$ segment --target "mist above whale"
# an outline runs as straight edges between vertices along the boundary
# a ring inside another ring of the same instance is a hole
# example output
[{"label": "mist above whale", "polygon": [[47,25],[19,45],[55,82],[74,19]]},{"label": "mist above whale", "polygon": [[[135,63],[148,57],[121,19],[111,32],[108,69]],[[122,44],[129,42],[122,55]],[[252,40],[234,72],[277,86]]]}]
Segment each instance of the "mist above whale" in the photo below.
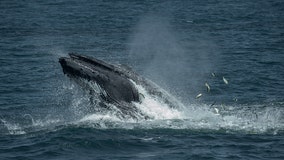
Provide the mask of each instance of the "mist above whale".
[{"label": "mist above whale", "polygon": [[164,90],[154,83],[147,79],[139,75],[133,71],[128,67],[124,67],[121,65],[116,65],[107,63],[103,61],[89,56],[70,53],[68,57],[63,57],[59,58],[59,61],[65,74],[81,86],[83,87],[83,89],[90,93],[90,96],[98,96],[100,100],[99,106],[104,106],[102,107],[108,108],[109,104],[114,105],[120,112],[122,117],[128,116],[134,118],[143,117],[150,118],[146,115],[135,106],[135,103],[142,103],[144,95],[138,91],[137,85],[142,86],[151,97],[157,98],[162,101],[169,106],[175,108],[178,106],[178,102],[170,95]]}]

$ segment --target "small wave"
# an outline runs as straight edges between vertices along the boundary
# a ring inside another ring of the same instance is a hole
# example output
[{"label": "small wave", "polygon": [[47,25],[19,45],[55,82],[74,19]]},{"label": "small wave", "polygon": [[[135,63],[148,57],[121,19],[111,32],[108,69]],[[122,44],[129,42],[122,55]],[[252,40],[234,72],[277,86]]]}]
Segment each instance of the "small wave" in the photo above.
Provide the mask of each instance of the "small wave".
[{"label": "small wave", "polygon": [[95,127],[107,128],[113,128],[132,129],[136,128],[145,129],[155,129],[157,128],[174,129],[205,130],[231,132],[242,132],[250,134],[256,134],[269,133],[276,134],[284,129],[283,120],[283,110],[279,107],[269,107],[271,106],[262,107],[262,105],[234,106],[218,105],[213,106],[204,104],[190,104],[176,108],[172,108],[157,97],[148,94],[142,86],[136,86],[143,95],[144,98],[141,103],[135,103],[135,106],[151,118],[148,120],[142,119],[122,119],[121,117],[117,117],[114,112],[108,112],[104,114],[93,114],[85,116],[78,121],[81,123],[96,124]]},{"label": "small wave", "polygon": [[3,119],[0,119],[0,120],[3,125],[4,126],[0,127],[3,133],[5,133],[5,131],[9,133],[11,135],[17,135],[26,134],[26,133],[19,124],[14,124],[7,121]]},{"label": "small wave", "polygon": [[[59,112],[56,110],[46,115],[34,116],[34,114],[24,113],[16,119],[6,118],[3,115],[0,119],[0,124],[1,134],[20,135],[44,130],[53,131],[58,127],[73,126],[88,127],[98,129],[179,129],[196,131],[213,132],[237,133],[240,132],[246,134],[274,134],[283,133],[284,128],[283,109],[283,103],[275,103],[272,105],[267,104],[255,105],[241,105],[237,106],[221,105],[192,104],[182,105],[176,108],[172,108],[159,98],[148,94],[142,86],[136,86],[143,95],[143,99],[141,103],[133,103],[144,114],[150,117],[150,119],[141,118],[137,119],[134,119],[130,117],[122,117],[117,114],[118,110],[114,106],[109,110],[91,110],[85,108],[96,107],[97,104],[91,104],[88,98],[81,96],[82,92],[74,91],[73,94],[72,99],[67,107],[70,111]],[[63,87],[68,91],[73,90],[77,90],[77,87],[72,84]]]}]

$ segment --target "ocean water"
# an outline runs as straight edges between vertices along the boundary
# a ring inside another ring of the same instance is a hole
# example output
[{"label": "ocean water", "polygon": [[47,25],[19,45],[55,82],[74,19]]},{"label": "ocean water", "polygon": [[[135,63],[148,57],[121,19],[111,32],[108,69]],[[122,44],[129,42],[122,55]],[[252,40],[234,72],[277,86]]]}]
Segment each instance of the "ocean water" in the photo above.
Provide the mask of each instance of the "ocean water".
[{"label": "ocean water", "polygon": [[[265,0],[239,0],[201,1],[197,0],[183,1],[141,1],[69,0],[46,1],[42,0],[29,1],[1,0],[0,5],[0,137],[0,159],[116,159],[284,159],[284,3],[280,0],[269,1]],[[85,92],[65,76],[58,61],[59,57],[66,56],[71,51],[95,57],[116,64],[126,64],[138,73],[158,84],[180,102],[180,108],[173,109],[157,100],[147,96],[141,104],[135,105],[153,118],[149,120],[137,119],[123,119],[115,116],[112,111],[105,113],[91,112],[92,106]],[[210,86],[209,93],[205,84]]]}]

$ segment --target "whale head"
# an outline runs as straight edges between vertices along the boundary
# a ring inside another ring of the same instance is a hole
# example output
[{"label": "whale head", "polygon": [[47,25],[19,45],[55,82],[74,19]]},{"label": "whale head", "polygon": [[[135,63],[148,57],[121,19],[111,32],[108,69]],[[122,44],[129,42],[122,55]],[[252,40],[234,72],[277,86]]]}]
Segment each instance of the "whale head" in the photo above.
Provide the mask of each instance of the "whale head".
[{"label": "whale head", "polygon": [[65,74],[72,79],[81,79],[93,82],[100,86],[99,87],[103,89],[105,94],[100,96],[109,101],[117,103],[124,103],[139,102],[139,94],[137,89],[132,81],[130,81],[128,77],[121,73],[118,66],[112,65],[97,59],[91,57],[80,55],[74,53],[70,53],[68,57],[62,57],[58,60],[61,65],[64,73]]}]

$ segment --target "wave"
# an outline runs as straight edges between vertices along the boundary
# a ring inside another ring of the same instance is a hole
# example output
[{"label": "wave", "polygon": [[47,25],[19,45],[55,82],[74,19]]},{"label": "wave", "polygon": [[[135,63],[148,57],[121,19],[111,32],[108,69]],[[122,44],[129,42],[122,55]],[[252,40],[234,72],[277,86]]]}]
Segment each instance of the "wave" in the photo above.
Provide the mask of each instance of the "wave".
[{"label": "wave", "polygon": [[181,103],[179,103],[177,108],[173,108],[157,97],[150,95],[144,90],[142,86],[137,85],[139,92],[143,94],[143,99],[141,103],[133,103],[144,114],[150,117],[150,119],[146,119],[142,118],[138,119],[134,119],[130,117],[122,117],[117,114],[118,110],[114,106],[109,110],[97,110],[98,104],[90,103],[90,100],[72,83],[63,86],[68,91],[72,90],[73,94],[70,100],[69,106],[64,106],[68,108],[68,112],[63,110],[59,112],[56,110],[46,115],[37,116],[35,113],[31,114],[24,113],[13,119],[3,115],[0,118],[0,134],[18,135],[46,131],[53,131],[63,127],[75,126],[99,129],[183,129],[195,131],[210,132],[238,133],[240,132],[246,134],[282,134],[284,130],[283,106],[284,102],[278,102],[269,104],[247,105],[241,105],[237,106],[229,105],[211,105],[194,103],[185,105]]}]

